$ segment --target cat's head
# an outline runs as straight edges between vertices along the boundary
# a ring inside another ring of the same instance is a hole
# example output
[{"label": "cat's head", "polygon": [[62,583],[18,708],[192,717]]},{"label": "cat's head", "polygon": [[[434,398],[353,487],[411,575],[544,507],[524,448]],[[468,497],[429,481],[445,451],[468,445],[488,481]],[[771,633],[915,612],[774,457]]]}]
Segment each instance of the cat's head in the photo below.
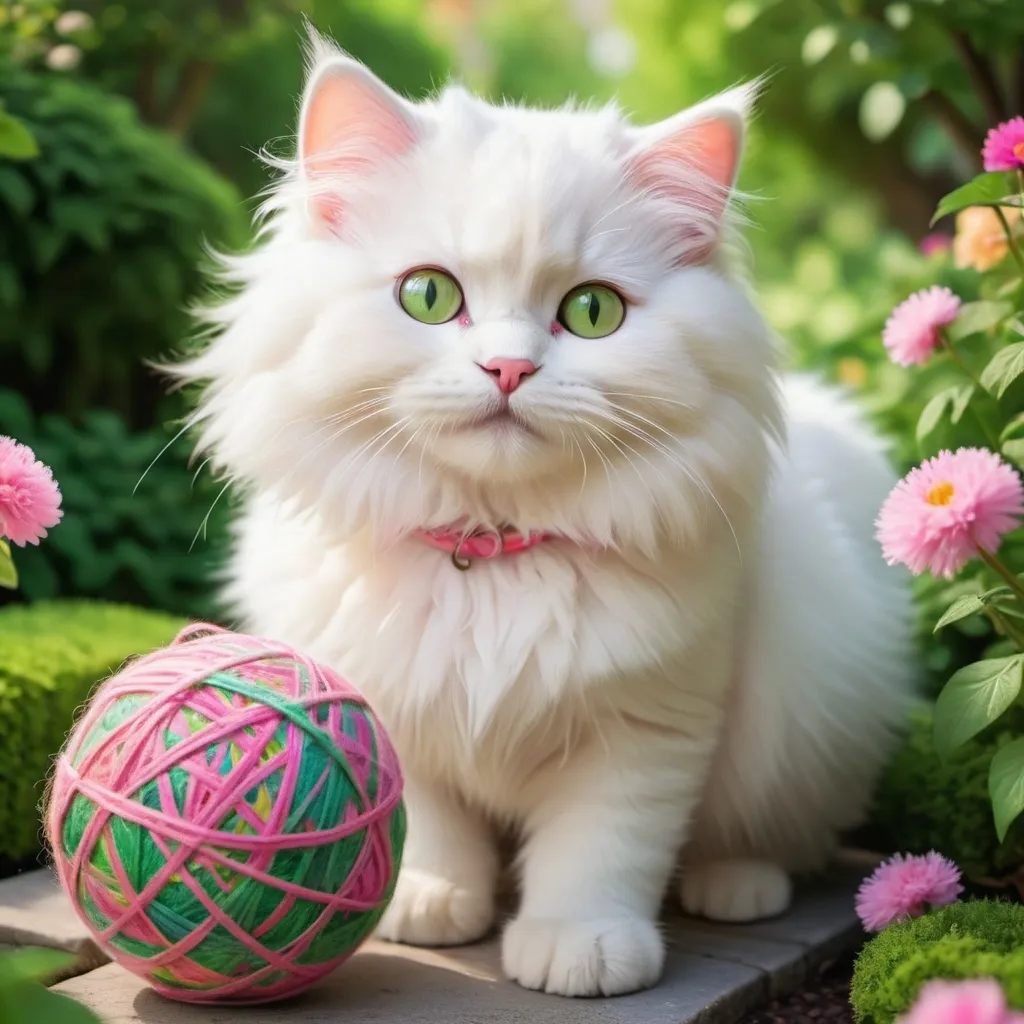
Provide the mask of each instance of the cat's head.
[{"label": "cat's head", "polygon": [[730,200],[741,152],[749,93],[738,89],[651,127],[634,127],[615,109],[543,111],[487,104],[454,87],[419,105],[398,97],[362,66],[317,40],[301,110],[297,153],[271,195],[263,245],[228,265],[237,293],[209,314],[216,328],[211,344],[182,374],[209,382],[200,413],[215,462],[236,477],[315,509],[338,532],[372,524],[384,535],[466,519],[559,531],[608,543],[656,544],[660,532],[691,533],[756,501],[764,474],[764,431],[776,417],[769,335],[726,263]]}]

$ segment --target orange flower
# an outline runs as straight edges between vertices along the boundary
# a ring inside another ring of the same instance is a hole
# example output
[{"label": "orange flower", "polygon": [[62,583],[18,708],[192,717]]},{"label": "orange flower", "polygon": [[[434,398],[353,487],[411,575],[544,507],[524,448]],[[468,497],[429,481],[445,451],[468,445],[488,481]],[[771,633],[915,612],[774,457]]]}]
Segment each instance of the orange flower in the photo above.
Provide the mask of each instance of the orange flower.
[{"label": "orange flower", "polygon": [[[961,268],[972,268],[982,272],[996,266],[1009,252],[1005,232],[996,211],[990,207],[972,207],[959,212],[956,218],[956,233],[953,243],[953,252],[956,265]],[[1002,207],[1003,213],[1012,226],[1020,218],[1020,211],[1012,207]]]},{"label": "orange flower", "polygon": [[849,388],[859,388],[864,386],[868,379],[868,367],[862,359],[854,357],[846,357],[839,360],[837,364],[837,375],[839,380]]}]

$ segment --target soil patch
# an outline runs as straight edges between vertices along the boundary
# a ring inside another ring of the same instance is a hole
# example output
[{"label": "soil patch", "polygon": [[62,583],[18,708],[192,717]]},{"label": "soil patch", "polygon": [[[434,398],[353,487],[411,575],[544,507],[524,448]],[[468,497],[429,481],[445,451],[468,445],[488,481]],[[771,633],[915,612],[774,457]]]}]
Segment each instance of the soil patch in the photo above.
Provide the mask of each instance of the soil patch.
[{"label": "soil patch", "polygon": [[748,1015],[741,1020],[740,1024],[826,1024],[853,1024],[853,1014],[849,1002],[849,995],[853,966],[852,957],[826,965],[798,991]]}]

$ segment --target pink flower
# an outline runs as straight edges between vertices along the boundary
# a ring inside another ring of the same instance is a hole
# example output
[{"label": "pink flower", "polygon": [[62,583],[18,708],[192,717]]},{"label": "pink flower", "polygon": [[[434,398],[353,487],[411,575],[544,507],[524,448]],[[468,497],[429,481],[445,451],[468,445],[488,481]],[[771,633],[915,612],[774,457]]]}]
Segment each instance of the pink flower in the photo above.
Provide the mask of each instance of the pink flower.
[{"label": "pink flower", "polygon": [[922,237],[918,244],[918,248],[920,253],[925,256],[946,252],[951,248],[952,240],[949,235],[941,232],[933,232]]},{"label": "pink flower", "polygon": [[934,575],[951,578],[981,549],[992,554],[998,549],[1002,536],[1018,525],[1018,519],[1024,512],[1024,486],[1018,473],[988,449],[962,448],[955,453],[943,451],[910,472],[892,491],[883,505],[876,523],[877,536],[888,564],[904,564],[916,575],[928,570]]},{"label": "pink flower", "polygon": [[907,1014],[899,1018],[899,1024],[1024,1024],[1024,1014],[1016,1013],[1008,1010],[1004,993],[998,982],[993,979],[986,978],[961,981],[933,980],[922,985],[915,1002]]},{"label": "pink flower", "polygon": [[960,308],[960,299],[948,288],[934,286],[912,294],[892,311],[884,327],[882,340],[892,360],[902,366],[924,363],[939,343],[938,329],[956,319]]},{"label": "pink flower", "polygon": [[1024,169],[1024,117],[1018,116],[997,126],[988,132],[982,150],[984,170],[990,172]]},{"label": "pink flower", "polygon": [[922,856],[905,856],[898,854],[879,866],[871,876],[862,883],[856,899],[856,912],[867,931],[878,931],[897,921],[922,915],[928,907],[937,907],[955,902],[963,889],[960,883],[960,871],[954,864],[934,851]]},{"label": "pink flower", "polygon": [[47,529],[57,525],[62,515],[60,508],[61,495],[50,469],[36,459],[32,450],[8,437],[0,436],[0,535],[17,545],[36,544],[47,534]]}]

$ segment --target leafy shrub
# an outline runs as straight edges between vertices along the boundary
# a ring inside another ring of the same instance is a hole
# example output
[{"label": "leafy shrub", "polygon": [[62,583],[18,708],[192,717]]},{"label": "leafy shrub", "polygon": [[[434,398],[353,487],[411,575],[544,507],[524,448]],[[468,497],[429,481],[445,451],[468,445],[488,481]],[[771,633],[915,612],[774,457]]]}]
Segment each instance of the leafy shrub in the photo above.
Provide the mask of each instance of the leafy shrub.
[{"label": "leafy shrub", "polygon": [[214,590],[210,577],[224,550],[229,502],[207,473],[189,468],[190,442],[160,428],[130,434],[120,416],[110,411],[90,411],[76,424],[56,414],[35,418],[20,395],[0,389],[0,431],[28,444],[53,471],[63,493],[64,519],[42,545],[19,550],[20,596],[32,600],[77,596],[150,606],[195,617],[216,617]]},{"label": "leafy shrub", "polygon": [[934,750],[932,708],[919,709],[912,718],[909,733],[900,751],[888,767],[878,787],[871,823],[865,833],[865,843],[878,850],[922,854],[934,849],[955,861],[970,880],[1001,878],[1024,866],[1024,820],[1017,820],[1000,842],[992,825],[991,803],[988,792],[989,765],[995,752],[1009,744],[1024,728],[1024,707],[1018,706],[1000,724],[968,742],[945,762]]},{"label": "leafy shrub", "polygon": [[1002,984],[1009,1005],[1024,1010],[1024,906],[998,901],[979,900],[954,904],[922,917],[891,925],[865,945],[857,960],[851,987],[851,1002],[859,1024],[889,1024],[911,1007],[922,985],[933,977],[954,980],[982,977],[993,977]]},{"label": "leafy shrub", "polygon": [[18,861],[33,855],[39,848],[40,823],[38,806],[51,760],[59,750],[79,708],[96,683],[115,670],[129,657],[169,643],[182,623],[172,616],[124,606],[84,601],[67,601],[0,608],[0,859]]},{"label": "leafy shrub", "polygon": [[37,159],[0,163],[0,354],[4,358],[6,384],[24,394],[36,411],[59,411],[74,418],[95,405],[119,411],[132,427],[152,425],[162,388],[141,362],[178,346],[189,331],[186,308],[201,285],[200,263],[205,238],[215,244],[238,245],[246,239],[245,217],[235,189],[171,138],[141,125],[130,103],[75,80],[30,72],[0,60],[0,90],[7,113],[26,125],[41,151]]}]

